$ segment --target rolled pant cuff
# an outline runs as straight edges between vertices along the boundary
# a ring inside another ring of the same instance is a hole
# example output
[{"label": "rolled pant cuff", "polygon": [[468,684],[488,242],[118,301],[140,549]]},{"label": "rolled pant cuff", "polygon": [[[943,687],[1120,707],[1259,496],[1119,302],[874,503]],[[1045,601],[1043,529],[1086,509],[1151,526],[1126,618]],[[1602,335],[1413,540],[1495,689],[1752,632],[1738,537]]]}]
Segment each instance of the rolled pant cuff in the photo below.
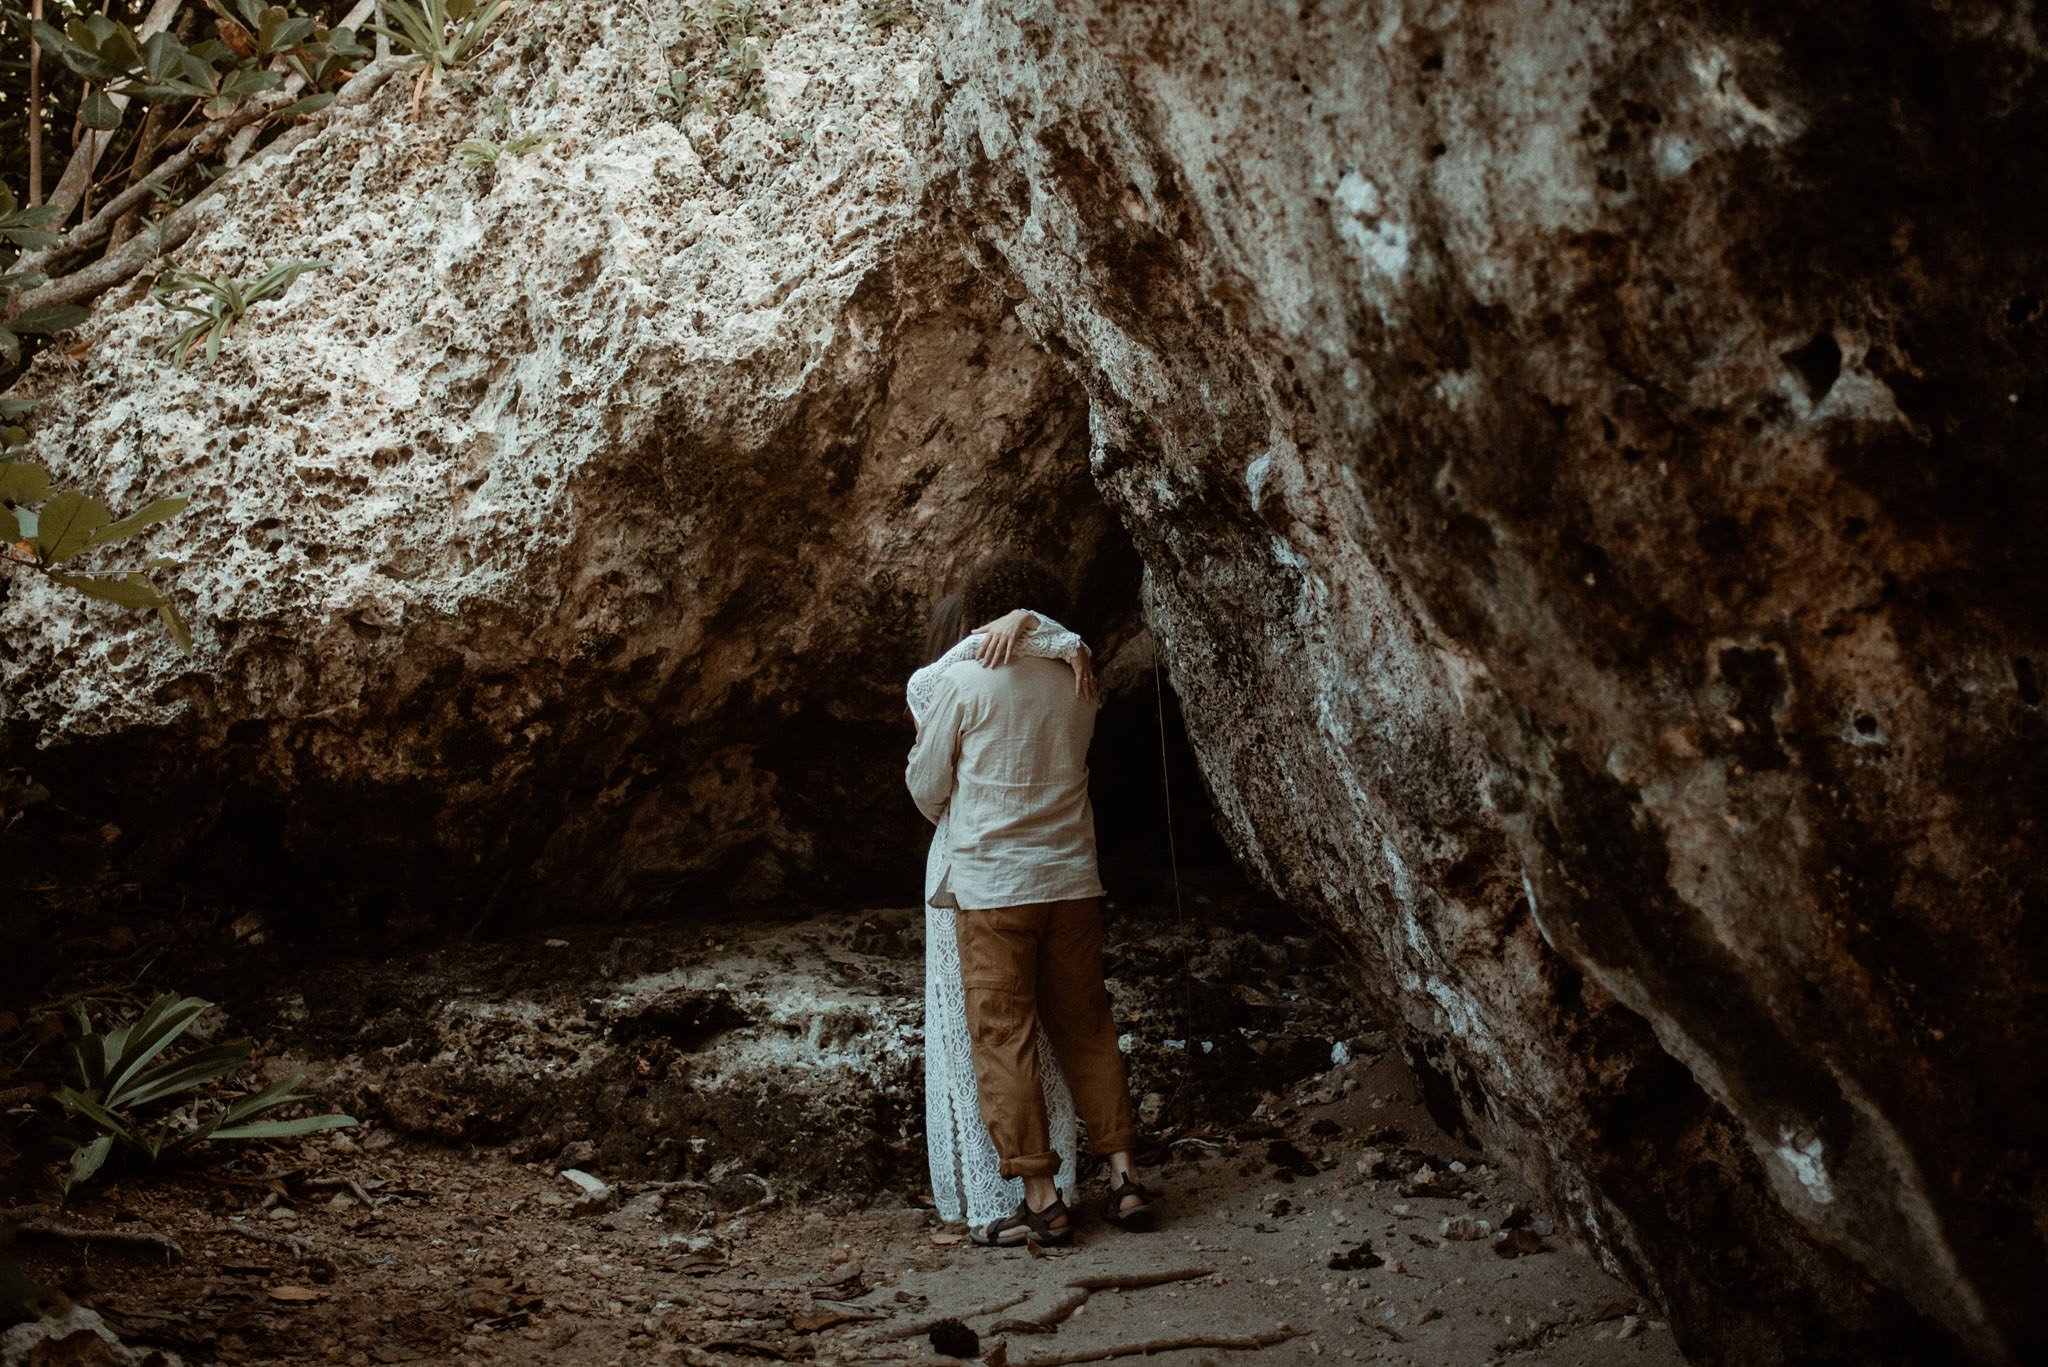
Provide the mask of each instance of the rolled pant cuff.
[{"label": "rolled pant cuff", "polygon": [[1119,1152],[1135,1149],[1136,1143],[1136,1135],[1134,1130],[1122,1130],[1107,1134],[1099,1141],[1091,1138],[1090,1148],[1098,1156],[1107,1157]]},{"label": "rolled pant cuff", "polygon": [[1002,1177],[1009,1178],[1053,1177],[1059,1171],[1060,1159],[1056,1152],[1048,1150],[1040,1153],[1002,1159],[1000,1166]]}]

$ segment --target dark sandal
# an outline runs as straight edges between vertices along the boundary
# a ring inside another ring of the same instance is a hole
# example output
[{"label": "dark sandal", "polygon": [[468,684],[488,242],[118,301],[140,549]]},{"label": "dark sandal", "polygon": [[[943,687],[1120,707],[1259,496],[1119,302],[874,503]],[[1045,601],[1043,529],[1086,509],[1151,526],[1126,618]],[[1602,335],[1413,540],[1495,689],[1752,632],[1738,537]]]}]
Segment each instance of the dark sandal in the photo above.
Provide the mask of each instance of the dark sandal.
[{"label": "dark sandal", "polygon": [[[1027,1201],[1021,1201],[1013,1215],[971,1231],[970,1236],[975,1244],[990,1247],[1020,1247],[1028,1243],[1050,1246],[1064,1245],[1072,1238],[1074,1222],[1064,1200],[1058,1198],[1040,1212],[1031,1210]],[[1051,1222],[1065,1216],[1065,1225],[1056,1226]]]},{"label": "dark sandal", "polygon": [[[1156,1217],[1152,1194],[1134,1179],[1126,1176],[1110,1189],[1103,1211],[1103,1218],[1109,1223],[1130,1232],[1149,1232],[1155,1227]],[[1123,1206],[1123,1201],[1132,1196],[1139,1198],[1139,1205],[1127,1208]]]}]

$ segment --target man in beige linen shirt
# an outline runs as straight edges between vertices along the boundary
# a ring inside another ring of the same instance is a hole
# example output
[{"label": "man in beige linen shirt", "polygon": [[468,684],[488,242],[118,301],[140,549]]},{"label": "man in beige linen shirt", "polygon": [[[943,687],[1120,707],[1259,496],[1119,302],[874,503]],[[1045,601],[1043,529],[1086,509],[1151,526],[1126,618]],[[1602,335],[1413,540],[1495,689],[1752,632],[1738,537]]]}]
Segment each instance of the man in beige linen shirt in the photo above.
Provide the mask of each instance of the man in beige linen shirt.
[{"label": "man in beige linen shirt", "polygon": [[[1101,895],[1086,762],[1096,704],[1076,696],[1072,672],[1061,662],[1025,656],[993,669],[967,660],[942,674],[906,769],[906,781],[920,810],[935,823],[950,811],[946,868],[932,905],[956,908],[968,1021],[981,1108],[1006,1176],[1023,1178],[1026,1198],[1014,1215],[973,1233],[983,1244],[1064,1243],[1073,1226],[1053,1179],[1060,1163],[1049,1142],[1034,1039],[1041,1019],[1072,1089],[1093,1150],[1109,1159],[1113,1186],[1105,1217],[1126,1228],[1150,1228],[1152,1204],[1131,1163],[1136,1133],[1101,966]],[[963,591],[968,621],[983,621],[1016,601],[1053,609],[1058,583],[1032,562],[1000,556],[977,567]]]}]

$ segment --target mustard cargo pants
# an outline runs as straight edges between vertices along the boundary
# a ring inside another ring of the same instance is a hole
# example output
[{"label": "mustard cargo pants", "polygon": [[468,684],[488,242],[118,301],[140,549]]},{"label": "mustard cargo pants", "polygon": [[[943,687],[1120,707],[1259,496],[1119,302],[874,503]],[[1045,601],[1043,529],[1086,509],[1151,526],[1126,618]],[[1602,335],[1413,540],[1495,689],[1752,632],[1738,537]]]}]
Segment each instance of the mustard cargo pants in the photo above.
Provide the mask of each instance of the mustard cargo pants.
[{"label": "mustard cargo pants", "polygon": [[1107,1155],[1134,1147],[1135,1133],[1125,1069],[1118,1046],[1102,969],[1102,919],[1100,898],[957,912],[957,923],[972,1056],[978,1083],[981,1114],[997,1150],[1004,1177],[1050,1177],[1058,1171],[1059,1157],[1050,1147],[1035,1038],[1041,1019],[1071,1089],[1093,1153]]}]

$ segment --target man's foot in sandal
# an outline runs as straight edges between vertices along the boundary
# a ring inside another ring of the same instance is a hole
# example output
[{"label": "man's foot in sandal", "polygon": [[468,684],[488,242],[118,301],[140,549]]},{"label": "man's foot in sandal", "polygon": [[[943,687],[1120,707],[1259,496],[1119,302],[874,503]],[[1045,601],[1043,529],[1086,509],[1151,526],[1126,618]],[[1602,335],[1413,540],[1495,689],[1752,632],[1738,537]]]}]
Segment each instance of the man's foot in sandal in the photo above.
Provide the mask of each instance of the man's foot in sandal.
[{"label": "man's foot in sandal", "polygon": [[1073,1236],[1073,1221],[1065,1202],[1057,1198],[1041,1210],[1033,1211],[1027,1201],[1021,1201],[1014,1214],[969,1231],[974,1244],[991,1247],[1020,1247],[1028,1242],[1046,1246],[1063,1246]]},{"label": "man's foot in sandal", "polygon": [[1119,1175],[1110,1190],[1103,1209],[1103,1218],[1109,1223],[1130,1232],[1148,1232],[1155,1228],[1156,1214],[1153,1195],[1129,1173]]}]

